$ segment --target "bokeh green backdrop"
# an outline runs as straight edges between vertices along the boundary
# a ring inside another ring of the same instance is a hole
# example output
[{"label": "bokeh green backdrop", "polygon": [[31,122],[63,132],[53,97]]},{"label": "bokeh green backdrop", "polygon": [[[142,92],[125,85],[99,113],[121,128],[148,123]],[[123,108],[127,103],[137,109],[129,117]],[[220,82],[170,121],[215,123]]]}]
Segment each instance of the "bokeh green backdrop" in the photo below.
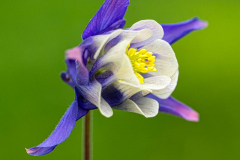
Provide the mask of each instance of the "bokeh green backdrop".
[{"label": "bokeh green backdrop", "polygon": [[[127,27],[142,19],[154,19],[160,23],[170,23],[179,22],[197,16],[209,22],[209,27],[205,30],[192,33],[172,46],[177,56],[180,66],[180,75],[178,85],[173,96],[191,106],[200,113],[201,118],[199,123],[188,122],[180,118],[160,113],[156,118],[147,119],[139,115],[115,110],[113,117],[108,119],[99,114],[98,110],[93,111],[94,116],[93,137],[93,160],[204,160],[240,159],[240,108],[239,89],[240,67],[239,30],[240,0],[132,0],[126,15]],[[65,50],[78,45],[81,41],[81,34],[90,19],[102,4],[104,0],[17,0],[5,1],[1,0],[0,5],[0,81],[0,122],[1,126],[0,139],[0,160],[7,160],[67,160],[80,160],[82,156],[82,119],[78,122],[70,137],[50,154],[42,157],[34,157],[26,154],[24,148],[34,146],[42,142],[52,131],[74,98],[74,91],[59,79],[60,72],[66,69],[64,61],[64,54]]]}]

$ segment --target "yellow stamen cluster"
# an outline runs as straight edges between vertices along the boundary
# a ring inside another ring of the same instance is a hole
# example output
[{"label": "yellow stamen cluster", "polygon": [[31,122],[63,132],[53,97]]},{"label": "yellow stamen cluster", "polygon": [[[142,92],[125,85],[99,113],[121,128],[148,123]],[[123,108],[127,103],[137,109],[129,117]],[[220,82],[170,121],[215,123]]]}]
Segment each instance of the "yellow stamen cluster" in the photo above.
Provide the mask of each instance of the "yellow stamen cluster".
[{"label": "yellow stamen cluster", "polygon": [[149,52],[145,49],[138,50],[134,48],[130,48],[129,50],[130,45],[130,43],[127,47],[126,52],[130,60],[134,70],[134,72],[139,80],[141,82],[139,83],[144,83],[144,77],[140,74],[142,73],[146,73],[152,71],[157,71],[157,69],[153,66],[155,66],[154,62],[156,57],[151,55],[153,55],[153,53]]}]

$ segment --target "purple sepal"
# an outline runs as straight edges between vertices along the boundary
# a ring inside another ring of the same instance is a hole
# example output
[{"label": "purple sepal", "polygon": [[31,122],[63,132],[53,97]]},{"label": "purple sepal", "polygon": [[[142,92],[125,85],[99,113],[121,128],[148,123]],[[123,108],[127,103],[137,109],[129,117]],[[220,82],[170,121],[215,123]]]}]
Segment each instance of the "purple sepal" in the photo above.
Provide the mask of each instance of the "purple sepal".
[{"label": "purple sepal", "polygon": [[163,29],[164,31],[164,35],[163,40],[167,41],[170,44],[172,44],[179,39],[183,37],[189,33],[193,31],[203,29],[207,27],[208,23],[197,18],[195,18],[182,22],[174,24],[162,24]]},{"label": "purple sepal", "polygon": [[55,129],[49,137],[42,143],[36,147],[30,148],[31,149],[26,149],[26,152],[31,155],[37,156],[44,155],[52,151],[57,145],[61,143],[66,139],[68,138],[71,132],[75,125],[75,122],[82,117],[88,113],[88,111],[86,110],[84,110],[78,107],[78,104],[75,100],[66,112]]},{"label": "purple sepal", "polygon": [[28,149],[26,149],[26,151],[29,155],[38,156],[45,155],[53,151],[57,145],[50,147],[35,147]]},{"label": "purple sepal", "polygon": [[170,114],[178,116],[183,118],[189,121],[199,121],[199,114],[195,111],[186,105],[178,101],[172,97],[170,97],[166,99],[161,99],[152,94],[150,94],[145,97],[147,97],[157,100],[159,104],[159,112],[167,113]]},{"label": "purple sepal", "polygon": [[82,36],[83,40],[87,39],[88,37],[96,35],[103,32],[104,31],[106,32],[112,30],[113,28],[116,29],[121,28],[123,27],[125,23],[123,18],[126,12],[127,8],[130,3],[129,0],[106,0],[104,3],[95,15],[91,20],[88,25],[84,31]]},{"label": "purple sepal", "polygon": [[121,19],[117,21],[110,26],[108,27],[104,30],[98,33],[99,34],[114,30],[121,28],[123,28],[125,26],[126,22],[126,20],[125,19]]}]

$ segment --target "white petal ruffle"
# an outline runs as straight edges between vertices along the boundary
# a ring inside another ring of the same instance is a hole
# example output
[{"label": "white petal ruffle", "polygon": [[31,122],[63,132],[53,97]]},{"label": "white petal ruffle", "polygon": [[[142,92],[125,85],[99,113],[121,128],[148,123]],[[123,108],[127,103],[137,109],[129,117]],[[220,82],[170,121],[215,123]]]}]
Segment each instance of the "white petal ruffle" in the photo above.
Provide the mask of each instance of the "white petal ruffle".
[{"label": "white petal ruffle", "polygon": [[148,118],[153,117],[155,117],[158,113],[159,106],[158,102],[152,99],[143,97],[137,100],[133,101],[129,99],[125,101],[125,102],[120,105],[113,107],[114,109],[123,110],[125,111],[137,113],[142,115]]}]

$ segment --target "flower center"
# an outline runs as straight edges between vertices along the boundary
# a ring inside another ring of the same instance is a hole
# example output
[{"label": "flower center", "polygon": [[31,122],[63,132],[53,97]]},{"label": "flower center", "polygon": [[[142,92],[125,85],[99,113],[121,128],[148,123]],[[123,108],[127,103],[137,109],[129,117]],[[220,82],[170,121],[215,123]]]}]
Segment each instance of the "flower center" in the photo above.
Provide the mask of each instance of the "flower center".
[{"label": "flower center", "polygon": [[135,75],[136,75],[140,82],[140,83],[144,83],[144,77],[140,74],[143,73],[147,73],[151,71],[153,72],[158,70],[154,67],[155,66],[154,62],[156,57],[151,55],[153,55],[153,53],[149,52],[145,49],[142,49],[138,51],[136,50],[138,49],[132,48],[129,49],[130,45],[130,43],[127,47],[126,52],[131,62],[132,66],[134,70]]}]

